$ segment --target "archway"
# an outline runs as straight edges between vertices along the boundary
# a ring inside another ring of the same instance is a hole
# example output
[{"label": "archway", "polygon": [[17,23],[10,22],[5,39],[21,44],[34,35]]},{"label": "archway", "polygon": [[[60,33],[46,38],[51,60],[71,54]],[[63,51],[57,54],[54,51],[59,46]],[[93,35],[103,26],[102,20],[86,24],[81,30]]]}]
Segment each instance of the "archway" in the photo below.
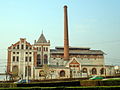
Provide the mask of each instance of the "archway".
[{"label": "archway", "polygon": [[63,70],[61,71],[60,72],[60,77],[65,77],[65,71]]},{"label": "archway", "polygon": [[97,74],[97,72],[96,68],[93,68],[92,70],[92,74]]}]

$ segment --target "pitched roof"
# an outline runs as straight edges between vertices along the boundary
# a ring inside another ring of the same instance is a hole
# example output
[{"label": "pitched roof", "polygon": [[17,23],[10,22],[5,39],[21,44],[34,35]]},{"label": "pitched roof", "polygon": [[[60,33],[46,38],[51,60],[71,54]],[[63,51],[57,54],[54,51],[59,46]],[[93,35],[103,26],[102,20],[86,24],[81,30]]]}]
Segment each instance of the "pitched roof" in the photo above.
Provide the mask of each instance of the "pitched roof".
[{"label": "pitched roof", "polygon": [[[69,54],[73,54],[77,55],[82,54],[90,54],[88,55],[93,54],[99,55],[100,54],[105,54],[103,51],[99,50],[79,50],[75,51],[71,50],[70,49]],[[50,52],[52,54],[64,54],[64,51],[63,50],[51,49]]]},{"label": "pitched roof", "polygon": [[74,58],[70,64],[79,64]]},{"label": "pitched roof", "polygon": [[44,35],[42,34],[44,33],[42,33],[37,42],[38,43],[47,43],[47,41]]}]

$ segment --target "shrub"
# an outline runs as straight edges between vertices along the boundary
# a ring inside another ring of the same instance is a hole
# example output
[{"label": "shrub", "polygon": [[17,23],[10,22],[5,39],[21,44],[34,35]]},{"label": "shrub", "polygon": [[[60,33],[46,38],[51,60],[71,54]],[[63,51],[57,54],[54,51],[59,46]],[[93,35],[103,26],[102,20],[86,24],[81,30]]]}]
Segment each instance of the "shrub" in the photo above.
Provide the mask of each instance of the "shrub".
[{"label": "shrub", "polygon": [[108,81],[102,81],[100,82],[100,86],[116,86],[120,85],[120,79],[119,81],[117,80],[110,80]]},{"label": "shrub", "polygon": [[9,88],[13,87],[17,87],[18,86],[14,83],[0,83],[0,88],[5,87],[3,88],[8,88],[11,87]]},{"label": "shrub", "polygon": [[99,85],[99,81],[97,80],[81,80],[80,83],[81,86],[98,86]]}]

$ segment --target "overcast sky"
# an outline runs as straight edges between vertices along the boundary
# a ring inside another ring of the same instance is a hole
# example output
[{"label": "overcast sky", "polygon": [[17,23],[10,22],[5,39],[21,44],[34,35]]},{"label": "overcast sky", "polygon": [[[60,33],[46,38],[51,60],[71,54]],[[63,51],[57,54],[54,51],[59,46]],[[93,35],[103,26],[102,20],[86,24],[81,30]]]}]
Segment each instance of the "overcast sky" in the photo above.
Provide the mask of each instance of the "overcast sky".
[{"label": "overcast sky", "polygon": [[0,63],[1,63],[0,67],[6,66],[5,65],[7,57],[7,48],[12,44],[16,43],[19,39],[20,38],[26,38],[28,42],[32,44],[35,42],[33,41],[38,39],[43,29],[44,36],[45,34],[46,39],[51,41],[51,48],[53,48],[56,46],[63,46],[63,6],[66,5],[68,6],[69,31],[70,46],[86,47],[90,47],[92,49],[96,49],[101,50],[106,53],[105,58],[105,63],[108,64],[116,65],[120,65],[120,13],[120,0],[0,0]]}]

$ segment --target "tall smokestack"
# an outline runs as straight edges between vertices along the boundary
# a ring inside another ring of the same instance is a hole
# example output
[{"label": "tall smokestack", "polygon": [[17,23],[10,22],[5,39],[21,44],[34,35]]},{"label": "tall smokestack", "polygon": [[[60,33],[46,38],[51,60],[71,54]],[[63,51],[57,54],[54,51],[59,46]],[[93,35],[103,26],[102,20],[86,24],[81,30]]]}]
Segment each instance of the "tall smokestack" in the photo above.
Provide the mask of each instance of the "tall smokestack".
[{"label": "tall smokestack", "polygon": [[64,60],[69,60],[69,43],[68,30],[68,23],[67,10],[67,6],[65,4],[64,9]]}]

